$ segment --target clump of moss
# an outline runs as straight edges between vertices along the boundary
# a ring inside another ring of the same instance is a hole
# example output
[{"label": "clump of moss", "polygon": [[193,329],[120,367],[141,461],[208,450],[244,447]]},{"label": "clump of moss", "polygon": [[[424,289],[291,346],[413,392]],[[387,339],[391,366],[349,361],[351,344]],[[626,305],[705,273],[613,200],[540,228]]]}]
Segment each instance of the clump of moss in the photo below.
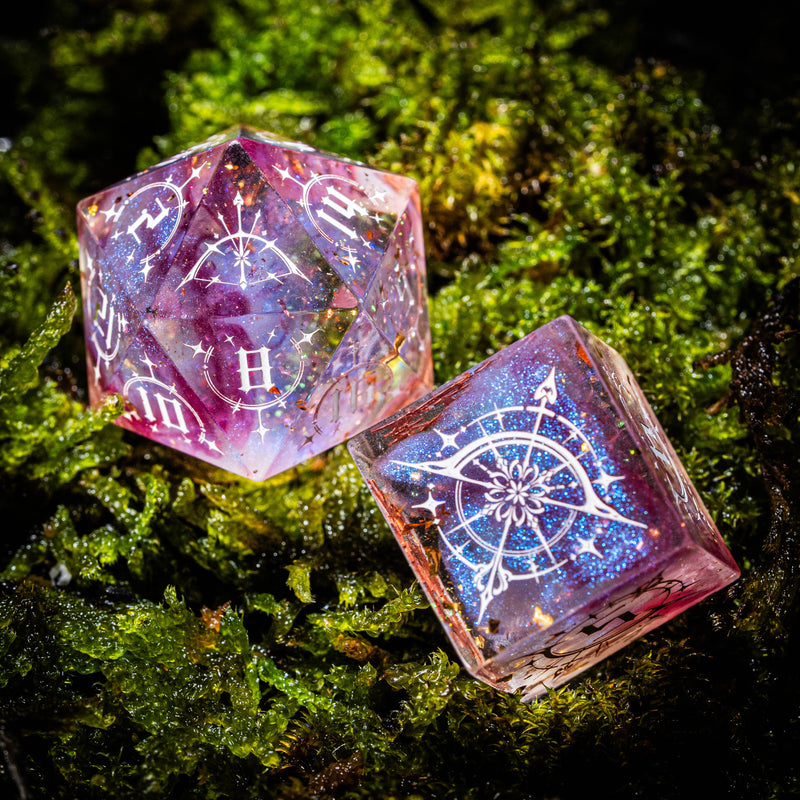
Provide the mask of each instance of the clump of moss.
[{"label": "clump of moss", "polygon": [[[553,3],[303,2],[236,0],[202,3],[129,0],[114,5],[53,0],[42,19],[3,36],[0,54],[16,98],[7,139],[0,139],[0,194],[7,212],[0,222],[0,506],[5,522],[0,552],[0,786],[8,796],[451,798],[579,796],[603,786],[608,796],[787,796],[798,789],[795,661],[798,397],[798,152],[790,103],[763,107],[751,138],[724,129],[689,74],[663,61],[639,61],[615,72],[584,55],[599,37],[614,37],[603,4],[577,0]],[[124,432],[112,424],[120,404],[87,409],[79,313],[71,288],[79,283],[72,206],[80,197],[238,121],[415,176],[420,183],[427,229],[436,378],[441,383],[560,313],[572,314],[626,356],[745,573],[740,582],[531,707],[474,682],[461,669],[343,447],[261,485],[250,484]]]}]

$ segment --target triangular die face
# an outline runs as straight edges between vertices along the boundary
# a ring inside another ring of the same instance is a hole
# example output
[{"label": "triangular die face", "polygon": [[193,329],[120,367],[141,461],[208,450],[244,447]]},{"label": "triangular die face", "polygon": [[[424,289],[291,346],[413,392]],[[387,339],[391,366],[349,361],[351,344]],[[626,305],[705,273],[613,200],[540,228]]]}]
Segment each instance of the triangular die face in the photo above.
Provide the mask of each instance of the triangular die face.
[{"label": "triangular die face", "polygon": [[109,381],[122,362],[133,339],[141,327],[141,318],[137,310],[120,290],[116,277],[108,272],[99,258],[97,245],[92,241],[84,244],[80,252],[82,306],[87,353],[87,375],[89,383],[90,397],[94,400],[108,390]]},{"label": "triangular die face", "polygon": [[116,420],[118,425],[244,477],[251,477],[248,469],[182,375],[146,329],[142,329],[129,348],[127,356],[109,382],[107,391],[122,394],[126,403],[126,413]]},{"label": "triangular die face", "polygon": [[188,227],[194,209],[203,197],[203,192],[222,154],[222,148],[201,151],[186,159],[148,170],[82,201],[77,208],[82,240],[90,236],[98,243],[101,257],[109,270],[118,276],[119,283],[135,305],[149,305]]},{"label": "triangular die face", "polygon": [[312,146],[300,141],[290,139],[278,134],[269,131],[259,130],[247,125],[240,125],[229,129],[224,133],[231,138],[237,138],[241,140],[249,140],[257,144],[267,145],[304,154],[312,154],[325,159],[352,165],[374,171],[376,171],[363,162],[321,149]]},{"label": "triangular die face", "polygon": [[375,275],[363,303],[363,313],[371,319],[381,334],[403,360],[426,381],[432,382],[430,335],[426,285],[426,275],[420,215],[414,197],[400,218],[382,263]]},{"label": "triangular die face", "polygon": [[209,317],[191,320],[158,318],[145,323],[166,355],[219,426],[257,480],[267,478],[273,464],[288,459],[282,470],[306,457],[284,447],[297,409],[302,408],[356,315],[356,310],[344,310],[339,312],[253,315],[224,319]]},{"label": "triangular die face", "polygon": [[428,392],[433,387],[419,378],[401,358],[397,357],[391,346],[365,315],[360,314],[346,334],[327,368],[316,382],[304,408],[297,414],[293,424],[296,434],[296,445],[305,452],[305,457],[325,450],[360,431]]},{"label": "triangular die face", "polygon": [[322,152],[307,144],[281,136],[272,132],[259,130],[246,125],[241,125],[236,129],[229,129],[232,131],[237,130],[236,138],[243,140],[247,140],[260,145],[266,145],[295,151],[299,153],[314,153],[318,154]]},{"label": "triangular die face", "polygon": [[416,185],[411,179],[378,171],[359,165],[325,157],[318,153],[301,153],[251,140],[242,140],[242,144],[299,220],[333,268],[358,296],[362,297],[382,257],[396,223]]},{"label": "triangular die face", "polygon": [[216,172],[209,182],[206,195],[196,211],[154,304],[158,314],[169,318],[203,316],[236,316],[355,307],[357,300],[330,267],[290,210],[275,192],[237,141],[230,145]]}]

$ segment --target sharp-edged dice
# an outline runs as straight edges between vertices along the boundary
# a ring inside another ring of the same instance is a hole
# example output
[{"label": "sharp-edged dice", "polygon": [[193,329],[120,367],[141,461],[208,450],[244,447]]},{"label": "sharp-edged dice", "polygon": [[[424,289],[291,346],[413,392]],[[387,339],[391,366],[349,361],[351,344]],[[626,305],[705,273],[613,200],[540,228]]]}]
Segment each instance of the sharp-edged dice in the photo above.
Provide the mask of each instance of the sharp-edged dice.
[{"label": "sharp-edged dice", "polygon": [[468,671],[499,689],[521,690],[526,700],[557,686],[737,578],[739,571],[627,365],[617,353],[565,315],[537,330],[422,399],[351,440],[350,451]]},{"label": "sharp-edged dice", "polygon": [[419,194],[414,180],[381,171],[259,131],[237,127],[82,201],[77,207],[90,397],[94,405],[110,392],[123,395],[128,406],[120,425],[248,478],[261,481],[327,449],[421,396],[433,386]]}]

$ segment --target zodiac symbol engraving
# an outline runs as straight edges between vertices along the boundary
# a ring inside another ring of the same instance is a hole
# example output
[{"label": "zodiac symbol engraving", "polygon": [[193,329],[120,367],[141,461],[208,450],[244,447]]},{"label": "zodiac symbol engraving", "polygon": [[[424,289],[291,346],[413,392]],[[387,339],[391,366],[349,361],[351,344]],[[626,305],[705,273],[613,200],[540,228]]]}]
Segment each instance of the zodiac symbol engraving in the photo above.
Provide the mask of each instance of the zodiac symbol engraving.
[{"label": "zodiac symbol engraving", "polygon": [[193,429],[196,433],[196,441],[216,453],[221,452],[215,442],[208,437],[208,432],[203,420],[192,405],[179,393],[174,385],[169,385],[157,377],[155,371],[156,365],[146,354],[142,360],[150,375],[135,375],[127,380],[121,393],[135,406],[124,415],[130,419],[146,422],[152,429],[171,430],[176,431],[187,444]]},{"label": "zodiac symbol engraving", "polygon": [[[273,361],[273,354],[283,355],[264,345],[254,349],[236,348],[236,340],[229,334],[220,341],[205,347],[202,339],[196,344],[184,344],[193,351],[192,357],[203,356],[201,367],[205,383],[213,394],[229,406],[235,415],[241,411],[256,412],[258,419],[257,426],[252,430],[260,435],[262,442],[269,431],[265,415],[272,409],[285,409],[291,397],[303,380],[307,358],[303,345],[313,347],[313,336],[321,330],[316,329],[296,338],[289,337],[289,343],[294,352],[294,359],[281,358]],[[235,359],[229,359],[233,363],[237,363],[238,385],[220,385],[216,377],[215,362],[218,351],[227,345],[234,349]]]},{"label": "zodiac symbol engraving", "polygon": [[158,258],[170,244],[178,231],[187,203],[183,192],[190,183],[198,178],[208,163],[202,162],[191,170],[190,176],[179,186],[171,176],[141,186],[123,200],[116,198],[108,208],[100,210],[106,219],[116,226],[122,218],[127,219],[139,209],[139,213],[126,225],[119,225],[111,236],[114,242],[127,235],[134,242],[133,247],[128,256],[128,261],[138,263],[141,267],[141,273],[146,281]]},{"label": "zodiac symbol engraving", "polygon": [[290,180],[302,189],[301,205],[306,218],[327,243],[336,245],[340,252],[348,254],[341,261],[348,264],[355,274],[362,265],[359,250],[372,250],[378,242],[394,225],[378,212],[371,213],[365,204],[368,199],[373,206],[384,204],[387,192],[383,191],[374,191],[368,196],[355,179],[341,175],[327,174],[316,174],[306,183],[293,176],[289,168],[276,168],[283,181]]}]

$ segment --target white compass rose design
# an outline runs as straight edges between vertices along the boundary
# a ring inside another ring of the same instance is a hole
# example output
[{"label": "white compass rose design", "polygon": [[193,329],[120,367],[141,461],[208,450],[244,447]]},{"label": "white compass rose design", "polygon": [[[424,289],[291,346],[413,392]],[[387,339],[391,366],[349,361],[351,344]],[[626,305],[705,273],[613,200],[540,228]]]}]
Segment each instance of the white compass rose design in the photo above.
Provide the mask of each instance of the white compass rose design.
[{"label": "white compass rose design", "polygon": [[[256,232],[261,216],[261,208],[256,211],[249,231],[244,228],[242,216],[245,201],[238,191],[233,201],[238,219],[236,229],[230,228],[221,212],[217,217],[228,234],[212,241],[205,242],[205,251],[180,283],[178,290],[193,280],[209,285],[218,284],[237,286],[243,290],[252,285],[271,282],[283,283],[282,279],[291,275],[311,283],[287,254],[276,245],[276,240],[267,238]],[[203,272],[204,265],[212,266],[214,256],[221,256],[225,261],[233,264],[232,274],[223,276],[218,267],[208,275]],[[271,253],[277,262],[271,269],[258,264],[257,260],[265,253]]]},{"label": "white compass rose design", "polygon": [[506,406],[482,415],[453,433],[435,431],[441,440],[437,459],[415,463],[392,461],[397,465],[430,476],[426,500],[416,506],[436,518],[444,543],[455,561],[462,585],[469,576],[478,596],[478,622],[482,621],[492,600],[505,592],[513,581],[539,580],[582,556],[603,559],[601,544],[597,541],[612,523],[648,527],[619,513],[604,497],[612,484],[623,479],[603,469],[604,459],[581,429],[556,408],[558,397],[555,369],[551,369],[547,378],[534,390],[533,405]]}]

